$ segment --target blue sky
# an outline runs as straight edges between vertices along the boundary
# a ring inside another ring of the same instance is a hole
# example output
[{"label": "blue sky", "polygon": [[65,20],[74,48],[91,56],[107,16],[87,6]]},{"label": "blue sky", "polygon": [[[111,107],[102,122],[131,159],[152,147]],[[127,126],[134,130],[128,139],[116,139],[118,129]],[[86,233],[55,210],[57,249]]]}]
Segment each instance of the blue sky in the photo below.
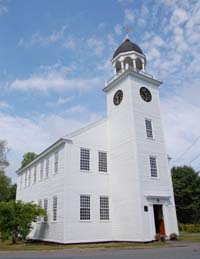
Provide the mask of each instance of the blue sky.
[{"label": "blue sky", "polygon": [[[199,120],[200,112],[199,91],[200,57],[200,2],[196,0],[164,0],[157,1],[121,0],[104,0],[100,1],[84,0],[58,0],[28,0],[0,0],[0,139],[6,139],[10,148],[9,154],[10,166],[7,170],[9,176],[15,180],[15,171],[19,166],[23,153],[29,151],[40,152],[54,141],[71,131],[106,116],[106,104],[105,95],[101,90],[106,82],[113,74],[112,66],[110,61],[114,51],[125,38],[123,27],[125,24],[133,28],[134,32],[130,34],[130,38],[141,47],[147,58],[147,72],[152,74],[164,82],[160,90],[162,114],[168,152],[173,159],[172,164],[190,164],[200,170],[200,157],[192,161],[198,155],[200,148],[200,125]],[[197,139],[195,143],[185,154],[180,155]]]}]

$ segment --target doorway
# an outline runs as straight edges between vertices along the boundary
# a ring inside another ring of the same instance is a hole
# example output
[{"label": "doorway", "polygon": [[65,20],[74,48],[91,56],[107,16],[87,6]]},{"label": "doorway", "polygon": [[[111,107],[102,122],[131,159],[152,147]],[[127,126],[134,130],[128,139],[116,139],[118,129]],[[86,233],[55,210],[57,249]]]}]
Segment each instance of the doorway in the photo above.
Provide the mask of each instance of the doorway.
[{"label": "doorway", "polygon": [[154,216],[155,224],[156,234],[165,235],[165,228],[164,224],[163,211],[162,205],[153,205],[154,212]]}]

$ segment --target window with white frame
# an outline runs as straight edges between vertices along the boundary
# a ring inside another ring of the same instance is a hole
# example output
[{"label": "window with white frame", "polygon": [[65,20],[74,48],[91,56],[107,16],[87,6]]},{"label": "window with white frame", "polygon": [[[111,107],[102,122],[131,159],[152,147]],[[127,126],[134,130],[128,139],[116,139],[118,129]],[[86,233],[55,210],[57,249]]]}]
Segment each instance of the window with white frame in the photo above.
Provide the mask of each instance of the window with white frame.
[{"label": "window with white frame", "polygon": [[90,151],[89,149],[81,148],[80,151],[80,170],[82,170],[89,171],[90,169]]},{"label": "window with white frame", "polygon": [[58,166],[59,154],[57,150],[54,155],[54,172],[55,174],[58,173]]},{"label": "window with white frame", "polygon": [[149,119],[145,119],[146,133],[147,137],[153,139],[153,134],[152,121]]},{"label": "window with white frame", "polygon": [[100,220],[109,220],[109,197],[103,196],[101,196],[100,199]]},{"label": "window with white frame", "polygon": [[40,180],[44,179],[43,178],[44,168],[44,161],[42,160],[40,164]]},{"label": "window with white frame", "polygon": [[90,196],[88,195],[80,195],[80,220],[90,220]]},{"label": "window with white frame", "polygon": [[28,172],[26,170],[25,175],[25,187],[27,187],[28,176]]},{"label": "window with white frame", "polygon": [[149,157],[150,161],[150,169],[151,177],[156,178],[158,177],[157,162],[157,160],[155,156],[151,156]]},{"label": "window with white frame", "polygon": [[44,199],[44,206],[43,207],[46,212],[46,216],[44,216],[44,221],[47,221],[47,217],[48,205],[48,199]]},{"label": "window with white frame", "polygon": [[20,177],[20,188],[18,189],[22,190],[23,178],[23,174],[21,174]]},{"label": "window with white frame", "polygon": [[29,169],[28,172],[28,186],[30,186],[31,182],[31,169]]},{"label": "window with white frame", "polygon": [[34,174],[33,179],[34,185],[36,183],[37,173],[37,165],[35,165],[34,168]]},{"label": "window with white frame", "polygon": [[42,200],[40,198],[38,201],[38,205],[41,209],[42,207]]},{"label": "window with white frame", "polygon": [[53,211],[52,217],[52,221],[57,221],[57,196],[54,196],[53,198],[53,202],[52,213]]},{"label": "window with white frame", "polygon": [[46,163],[45,166],[46,164],[45,173],[45,178],[48,178],[49,172],[49,157],[47,157],[46,159]]},{"label": "window with white frame", "polygon": [[98,153],[99,163],[99,171],[102,172],[107,172],[107,152],[100,152]]}]

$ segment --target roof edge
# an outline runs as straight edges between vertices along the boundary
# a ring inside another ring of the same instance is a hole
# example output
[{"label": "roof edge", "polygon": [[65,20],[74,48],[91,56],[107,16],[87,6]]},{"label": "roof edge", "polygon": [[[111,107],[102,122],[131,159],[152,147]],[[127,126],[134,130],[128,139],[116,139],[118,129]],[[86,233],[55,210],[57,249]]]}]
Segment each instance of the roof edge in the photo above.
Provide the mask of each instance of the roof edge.
[{"label": "roof edge", "polygon": [[55,148],[59,146],[64,143],[69,142],[67,143],[72,143],[72,141],[68,139],[61,138],[54,143],[48,147],[43,151],[37,155],[35,159],[33,160],[28,164],[24,167],[17,170],[16,173],[18,174],[25,170],[30,166],[36,162],[40,159],[45,155],[47,154]]}]

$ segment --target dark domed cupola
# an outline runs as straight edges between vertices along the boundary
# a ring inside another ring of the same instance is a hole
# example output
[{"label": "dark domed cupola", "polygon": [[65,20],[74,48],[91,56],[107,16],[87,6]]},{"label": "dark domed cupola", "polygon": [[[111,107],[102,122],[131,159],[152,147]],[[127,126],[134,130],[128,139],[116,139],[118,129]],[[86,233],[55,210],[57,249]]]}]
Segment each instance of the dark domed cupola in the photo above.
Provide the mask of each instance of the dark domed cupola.
[{"label": "dark domed cupola", "polygon": [[143,54],[143,53],[139,46],[132,42],[127,38],[116,50],[114,53],[113,58],[114,59],[118,54],[126,52],[133,51],[137,52],[141,54]]},{"label": "dark domed cupola", "polygon": [[138,45],[134,43],[128,38],[126,38],[124,42],[115,50],[112,60],[112,65],[113,63],[114,69],[116,74],[120,73],[128,69],[132,69],[138,72],[145,72],[146,60],[146,58],[141,49]]}]

